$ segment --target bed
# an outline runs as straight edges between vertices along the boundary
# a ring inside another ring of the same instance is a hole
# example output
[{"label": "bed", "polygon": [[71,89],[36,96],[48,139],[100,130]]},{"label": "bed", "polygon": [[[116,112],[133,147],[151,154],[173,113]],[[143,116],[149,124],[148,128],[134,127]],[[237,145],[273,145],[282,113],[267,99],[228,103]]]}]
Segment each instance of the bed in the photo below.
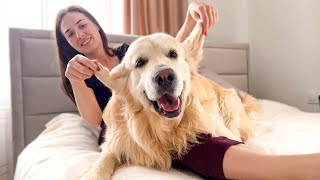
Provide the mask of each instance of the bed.
[{"label": "bed", "polygon": [[[11,174],[16,180],[23,179],[77,179],[84,169],[88,168],[98,158],[100,150],[96,142],[100,129],[91,126],[79,116],[76,108],[62,91],[60,85],[60,74],[57,62],[57,56],[51,31],[45,30],[24,29],[10,28],[10,35],[11,83],[12,105],[12,145]],[[247,144],[262,149],[268,153],[279,154],[297,154],[315,152],[320,152],[320,142],[315,144],[314,139],[320,139],[320,114],[303,112],[296,108],[282,103],[263,99],[259,99],[262,106],[263,112],[253,117],[256,128],[255,134],[248,140]],[[248,44],[221,43],[214,43],[206,41],[204,45],[204,58],[200,65],[199,70],[202,74],[226,87],[234,88],[249,92],[248,75],[249,48]],[[168,173],[136,166],[119,168],[112,179],[202,179],[189,171],[178,169],[172,169]],[[108,34],[108,38],[111,45],[116,46],[122,43],[130,43],[138,36]]]}]

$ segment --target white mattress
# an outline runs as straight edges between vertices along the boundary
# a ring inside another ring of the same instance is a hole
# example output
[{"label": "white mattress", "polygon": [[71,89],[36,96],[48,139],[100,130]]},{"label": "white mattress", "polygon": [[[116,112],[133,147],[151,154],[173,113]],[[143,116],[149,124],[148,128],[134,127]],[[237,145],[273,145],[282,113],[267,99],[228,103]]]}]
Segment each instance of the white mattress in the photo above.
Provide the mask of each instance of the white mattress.
[{"label": "white mattress", "polygon": [[[15,175],[15,180],[40,179],[53,179],[70,180],[77,179],[84,169],[88,169],[99,156],[99,148],[96,142],[100,130],[90,126],[77,115],[71,114],[61,114],[49,122],[41,135],[26,147],[18,158]],[[264,111],[261,115],[254,118],[256,129],[255,135],[251,137],[247,143],[248,145],[263,148],[266,152],[276,154],[298,154],[316,152],[320,152],[320,141],[315,141],[320,139],[320,113],[307,113],[290,106],[276,102],[267,100],[260,100]],[[123,167],[117,170],[113,177],[114,180],[123,179],[155,179],[191,179],[202,179],[192,173],[174,169],[168,172],[162,172],[157,170],[134,166],[135,167]]]}]

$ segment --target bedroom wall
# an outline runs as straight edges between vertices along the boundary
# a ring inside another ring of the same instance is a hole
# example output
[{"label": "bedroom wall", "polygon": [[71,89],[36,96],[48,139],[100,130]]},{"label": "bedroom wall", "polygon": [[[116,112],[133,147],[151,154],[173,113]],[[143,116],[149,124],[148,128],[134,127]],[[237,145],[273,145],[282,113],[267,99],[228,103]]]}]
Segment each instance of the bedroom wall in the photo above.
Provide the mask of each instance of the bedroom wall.
[{"label": "bedroom wall", "polygon": [[[4,88],[0,88],[0,108],[9,109],[11,105],[11,101],[10,96],[11,93],[10,84],[9,47],[9,27],[14,27],[37,28],[41,28],[41,11],[33,10],[35,11],[30,11],[29,7],[30,1],[12,0],[10,1],[2,1],[0,8],[0,40],[1,38],[0,47],[1,51],[0,68],[0,80],[1,84]],[[32,8],[37,9],[41,9],[42,3],[41,5],[41,0],[33,0]]]},{"label": "bedroom wall", "polygon": [[320,13],[317,9],[320,5],[320,1],[314,0],[295,1],[287,0],[226,0],[206,0],[206,2],[212,3],[219,9],[220,17],[220,22],[210,32],[206,39],[211,41],[234,42],[240,42],[249,43],[250,47],[250,54],[249,72],[250,74],[249,85],[250,93],[259,98],[269,99],[285,103],[306,111],[315,112],[320,112],[319,104],[308,104],[310,94],[320,93]]},{"label": "bedroom wall", "polygon": [[251,63],[250,64],[250,89],[253,94],[261,98],[271,99],[293,105],[303,110],[315,112],[320,112],[319,104],[308,104],[308,99],[309,91],[317,91],[320,96],[320,20],[320,13],[318,9],[320,6],[320,1],[316,0],[293,1],[289,0],[249,0],[249,29],[249,40],[251,53],[250,56]]},{"label": "bedroom wall", "polygon": [[[218,9],[219,15],[219,23],[209,30],[206,40],[217,42],[235,42],[244,43],[242,42],[248,43],[248,9],[247,0],[206,0],[205,2],[212,4]],[[193,0],[189,0],[190,3]]]}]

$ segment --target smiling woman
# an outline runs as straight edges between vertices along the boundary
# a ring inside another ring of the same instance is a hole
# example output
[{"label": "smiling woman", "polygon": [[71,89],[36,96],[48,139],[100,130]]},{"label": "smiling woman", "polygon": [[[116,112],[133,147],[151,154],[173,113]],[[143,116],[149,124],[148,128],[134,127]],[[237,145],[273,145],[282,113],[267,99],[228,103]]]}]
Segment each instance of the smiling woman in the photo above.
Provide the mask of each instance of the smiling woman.
[{"label": "smiling woman", "polygon": [[[82,13],[76,12],[72,12],[67,14],[66,14],[61,21],[60,28],[61,28],[61,32],[64,36],[69,44],[76,50],[79,52],[81,52],[86,56],[91,59],[93,59],[94,54],[91,53],[98,51],[99,51],[99,54],[103,54],[105,53],[103,49],[98,46],[102,45],[102,41],[100,37],[99,30],[102,27],[99,27],[91,20]],[[94,57],[97,58],[101,58],[102,55],[98,55],[101,57]]]},{"label": "smiling woman", "polygon": [[[122,32],[118,29],[121,28],[121,20],[122,12],[121,5],[122,1],[113,1],[97,0],[93,3],[89,1],[85,0],[68,0],[53,2],[55,1],[43,0],[34,0],[32,4],[24,1],[13,0],[11,1],[6,1],[0,8],[0,18],[1,22],[0,27],[0,39],[4,40],[9,39],[8,35],[8,31],[9,27],[23,28],[34,29],[49,29],[51,30],[54,26],[54,17],[61,8],[71,4],[78,4],[82,6],[87,8],[93,12],[95,16],[101,19],[101,23],[103,27],[109,27],[106,32],[111,33],[117,33]],[[1,43],[0,47],[2,51],[2,59],[4,59],[0,61],[0,80],[5,87],[10,87],[9,57],[9,48],[7,43]],[[10,106],[10,88],[4,88],[0,90],[0,107],[8,109]],[[19,14],[23,14],[23,16],[17,16],[15,12],[19,12]],[[117,9],[117,11],[112,11],[112,9]],[[119,19],[115,20],[116,16]]]},{"label": "smiling woman", "polygon": [[[112,32],[116,33],[120,32],[118,28],[121,20],[117,19],[117,21],[110,21],[115,17],[119,17],[121,11],[118,7],[118,1],[95,0],[93,4],[91,1],[83,0],[67,0],[61,1],[37,0],[33,0],[32,3],[25,1],[13,0],[11,1],[5,1],[0,7],[0,37],[3,41],[0,44],[1,53],[0,68],[0,81],[3,87],[0,90],[0,117],[1,123],[0,132],[5,134],[1,134],[0,143],[0,179],[3,180],[12,179],[13,171],[11,167],[12,162],[8,162],[7,161],[7,157],[12,157],[12,151],[11,146],[12,142],[11,131],[11,113],[12,100],[11,96],[18,96],[17,92],[11,89],[10,88],[10,75],[13,76],[10,70],[9,44],[7,43],[9,38],[9,28],[40,29],[48,29],[52,30],[54,26],[54,18],[60,9],[70,4],[79,4],[91,10],[101,20],[101,24],[105,27],[109,26],[113,28],[107,28],[108,32]],[[109,8],[117,9],[117,11],[111,11]],[[42,52],[34,51],[38,54]],[[32,129],[33,133],[37,130]],[[7,164],[9,164],[9,168],[7,168]],[[4,153],[8,151],[8,154]],[[12,158],[8,158],[9,161]],[[111,24],[112,23],[118,23],[116,24]],[[38,66],[38,64],[34,66]]]}]

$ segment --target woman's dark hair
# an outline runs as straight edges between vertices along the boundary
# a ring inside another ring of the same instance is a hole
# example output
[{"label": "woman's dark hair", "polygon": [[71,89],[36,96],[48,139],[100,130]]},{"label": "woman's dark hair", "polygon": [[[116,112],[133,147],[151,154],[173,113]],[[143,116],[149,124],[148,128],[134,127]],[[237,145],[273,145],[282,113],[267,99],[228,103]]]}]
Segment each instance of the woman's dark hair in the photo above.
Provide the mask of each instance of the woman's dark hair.
[{"label": "woman's dark hair", "polygon": [[104,49],[107,55],[114,56],[114,49],[110,48],[108,45],[108,40],[105,33],[98,22],[88,11],[83,8],[82,7],[73,5],[63,9],[58,12],[55,23],[55,34],[57,49],[59,57],[59,62],[61,74],[62,82],[62,87],[66,94],[70,97],[72,101],[76,104],[74,94],[69,79],[65,77],[65,73],[68,62],[76,55],[81,53],[76,50],[69,44],[64,36],[61,31],[61,23],[64,16],[68,13],[72,12],[76,12],[81,13],[92,21],[99,29],[99,33],[101,37]]}]

